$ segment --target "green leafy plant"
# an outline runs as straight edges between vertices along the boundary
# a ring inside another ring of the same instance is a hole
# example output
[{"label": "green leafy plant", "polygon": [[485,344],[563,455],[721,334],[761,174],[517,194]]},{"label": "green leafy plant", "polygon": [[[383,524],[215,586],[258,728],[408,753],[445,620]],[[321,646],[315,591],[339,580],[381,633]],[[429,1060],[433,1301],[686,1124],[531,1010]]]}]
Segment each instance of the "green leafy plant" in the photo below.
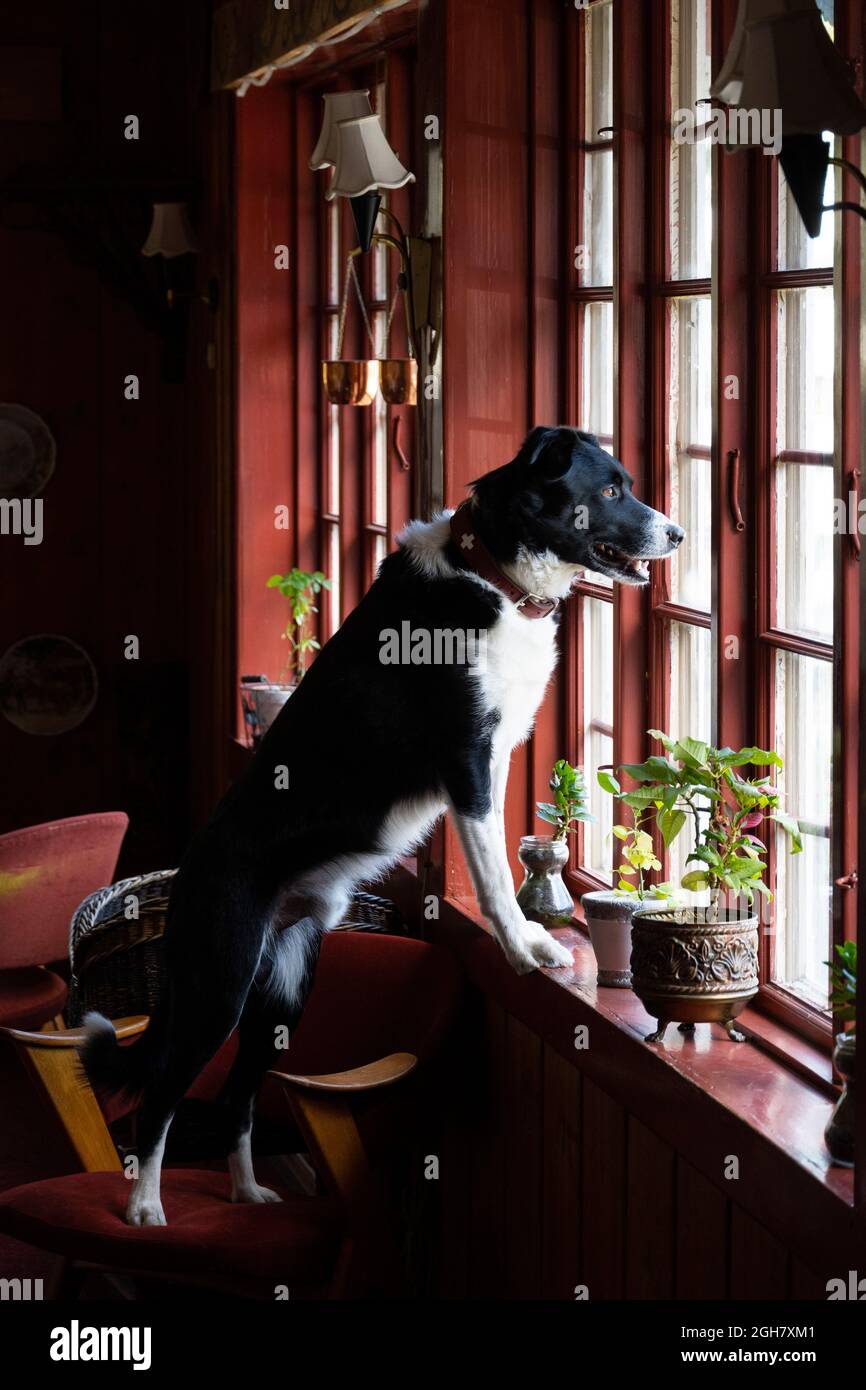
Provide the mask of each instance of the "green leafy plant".
[{"label": "green leafy plant", "polygon": [[289,654],[280,674],[280,682],[291,672],[293,685],[301,680],[305,672],[308,653],[319,650],[320,644],[308,631],[308,625],[311,618],[318,610],[313,601],[322,590],[331,588],[331,583],[322,572],[306,572],[298,568],[294,568],[285,575],[274,574],[267,581],[267,588],[277,589],[289,604],[289,617],[281,637],[289,643]]},{"label": "green leafy plant", "polygon": [[[621,856],[622,862],[616,868],[619,877],[615,893],[636,897],[642,902],[648,898],[657,899],[668,899],[672,897],[672,886],[667,882],[647,883],[648,874],[662,871],[662,865],[656,855],[652,837],[643,827],[647,812],[631,807],[632,825],[617,824],[613,825],[613,834],[622,844]],[[602,789],[614,795],[621,795],[618,780],[607,772],[598,771],[597,779]]]},{"label": "green leafy plant", "polygon": [[751,906],[756,892],[769,899],[771,895],[764,881],[766,845],[753,833],[766,821],[777,822],[789,837],[792,854],[803,850],[798,823],[781,809],[779,796],[767,774],[748,779],[737,770],[746,766],[782,768],[782,758],[775,752],[752,747],[719,749],[693,738],[675,739],[659,730],[650,730],[648,734],[662,744],[666,755],[653,755],[641,764],[625,764],[620,770],[639,784],[634,791],[622,792],[618,779],[609,774],[599,774],[600,783],[644,819],[653,814],[666,849],[673,843],[690,818],[695,828],[695,846],[685,862],[696,865],[682,876],[681,886],[690,891],[710,890],[710,919],[717,919],[722,889],[744,895]]},{"label": "green leafy plant", "polygon": [[853,940],[835,946],[836,960],[824,962],[830,967],[831,1005],[841,1023],[855,1022],[857,962],[857,944]]},{"label": "green leafy plant", "polygon": [[550,803],[537,802],[538,817],[557,828],[553,840],[565,840],[568,833],[574,833],[572,822],[583,822],[594,821],[595,817],[589,812],[585,779],[581,769],[570,765],[566,759],[560,759],[554,765],[549,783],[554,800]]}]

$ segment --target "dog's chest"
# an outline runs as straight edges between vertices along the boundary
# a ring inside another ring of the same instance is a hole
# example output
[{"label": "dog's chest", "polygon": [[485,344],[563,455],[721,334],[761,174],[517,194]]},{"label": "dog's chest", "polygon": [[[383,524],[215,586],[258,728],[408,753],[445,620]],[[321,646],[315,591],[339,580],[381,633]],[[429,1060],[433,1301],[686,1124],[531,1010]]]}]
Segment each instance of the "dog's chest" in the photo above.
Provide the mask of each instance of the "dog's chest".
[{"label": "dog's chest", "polygon": [[553,618],[533,620],[522,617],[515,607],[506,603],[498,620],[488,630],[484,663],[477,676],[484,710],[497,713],[498,721],[494,742],[496,751],[509,751],[529,733],[557,659],[555,624]]}]

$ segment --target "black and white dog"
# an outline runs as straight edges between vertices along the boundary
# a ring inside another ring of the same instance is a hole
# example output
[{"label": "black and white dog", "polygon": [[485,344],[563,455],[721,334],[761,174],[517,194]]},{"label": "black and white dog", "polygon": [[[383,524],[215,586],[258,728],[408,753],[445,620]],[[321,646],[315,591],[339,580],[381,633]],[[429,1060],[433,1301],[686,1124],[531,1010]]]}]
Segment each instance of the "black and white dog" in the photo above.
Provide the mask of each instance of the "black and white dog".
[{"label": "black and white dog", "polygon": [[[684,537],[679,526],[633,497],[629,475],[591,436],[573,429],[537,427],[513,461],[481,478],[457,513],[408,525],[366,596],[326,646],[267,734],[245,775],[235,784],[185,855],[172,889],[166,936],[169,990],[139,1042],[121,1049],[108,1020],[91,1014],[82,1059],[91,1080],[141,1096],[139,1164],[126,1215],[132,1225],[164,1224],[159,1174],[167,1131],[175,1109],[194,1079],[237,1026],[240,1046],[223,1094],[231,1132],[229,1161],[234,1201],[267,1202],[278,1198],[255,1182],[249,1137],[255,1096],[272,1057],[276,1025],[295,1027],[310,989],[322,934],[339,922],[355,884],[374,879],[421,838],[446,809],[456,822],[482,911],[516,972],[572,964],[571,953],[540,925],[526,920],[516,904],[506,852],[503,812],[510,753],[528,734],[556,661],[556,609],[583,567],[628,584],[646,584],[649,560],[668,555]],[[442,634],[481,634],[449,662],[432,639]]]}]

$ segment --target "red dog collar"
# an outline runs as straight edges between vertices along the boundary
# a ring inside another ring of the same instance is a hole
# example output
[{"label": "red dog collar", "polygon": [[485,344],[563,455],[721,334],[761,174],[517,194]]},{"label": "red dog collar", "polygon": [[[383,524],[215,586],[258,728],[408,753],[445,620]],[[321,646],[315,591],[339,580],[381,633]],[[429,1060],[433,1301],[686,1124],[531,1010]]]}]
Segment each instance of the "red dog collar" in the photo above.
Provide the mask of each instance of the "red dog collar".
[{"label": "red dog collar", "polygon": [[523,617],[537,619],[547,617],[557,609],[560,600],[536,595],[523,589],[509,578],[499,567],[475,528],[473,522],[471,500],[465,500],[456,510],[450,520],[451,537],[466,566],[495,587],[514,604]]}]

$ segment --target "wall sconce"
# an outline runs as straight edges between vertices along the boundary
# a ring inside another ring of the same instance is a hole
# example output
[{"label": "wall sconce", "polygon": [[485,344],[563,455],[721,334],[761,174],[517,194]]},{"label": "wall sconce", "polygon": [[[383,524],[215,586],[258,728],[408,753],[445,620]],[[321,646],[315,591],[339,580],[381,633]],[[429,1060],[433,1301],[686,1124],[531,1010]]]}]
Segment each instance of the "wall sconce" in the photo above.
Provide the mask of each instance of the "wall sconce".
[{"label": "wall sconce", "polygon": [[[186,202],[154,203],[151,226],[141,254],[147,258],[159,257],[164,278],[166,299],[169,309],[175,309],[181,300],[194,298],[195,293],[192,261],[185,258],[194,256],[198,252],[189,218]],[[216,280],[212,279],[207,284],[207,293],[198,296],[214,313],[218,307],[218,286]]]},{"label": "wall sconce", "polygon": [[[435,361],[439,338],[439,318],[433,295],[434,239],[408,236],[394,214],[382,206],[381,189],[399,189],[415,179],[389,144],[378,116],[370,109],[369,90],[326,94],[322,129],[310,163],[311,170],[333,166],[333,175],[324,197],[329,201],[341,196],[349,199],[359,244],[350,255],[365,254],[375,241],[391,246],[400,255],[401,269],[397,284],[403,289],[411,354],[417,358],[418,333],[424,328],[431,329],[430,362]],[[391,222],[396,235],[374,231],[380,213]]]},{"label": "wall sconce", "polygon": [[[849,135],[866,126],[866,109],[854,90],[849,69],[830,38],[815,0],[740,0],[734,34],[718,77],[710,89],[713,98],[744,111],[780,111],[782,116],[782,142],[778,158],[809,236],[819,236],[823,211],[836,209],[853,210],[866,218],[866,211],[854,203],[822,204],[827,164],[845,167],[866,187],[859,169],[848,160],[833,158],[821,132]],[[740,146],[759,145],[759,132],[744,121],[740,125]]]}]

